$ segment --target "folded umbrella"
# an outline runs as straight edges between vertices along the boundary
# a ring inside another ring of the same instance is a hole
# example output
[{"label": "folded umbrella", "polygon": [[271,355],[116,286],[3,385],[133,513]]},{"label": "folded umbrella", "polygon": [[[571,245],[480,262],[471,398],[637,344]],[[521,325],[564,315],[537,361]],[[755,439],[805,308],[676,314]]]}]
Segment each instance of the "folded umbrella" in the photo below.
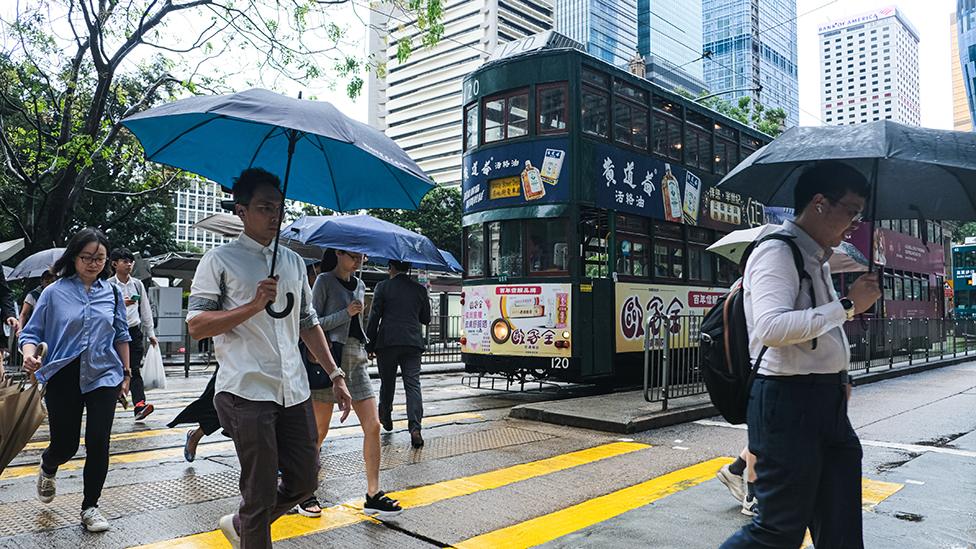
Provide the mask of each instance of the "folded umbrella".
[{"label": "folded umbrella", "polygon": [[[44,390],[31,375],[28,379],[16,385],[17,391],[6,394],[5,398],[0,399],[0,474],[7,466],[26,445],[46,417],[46,409],[43,402]],[[46,353],[47,345],[41,342],[36,351],[36,356],[43,357]]]}]

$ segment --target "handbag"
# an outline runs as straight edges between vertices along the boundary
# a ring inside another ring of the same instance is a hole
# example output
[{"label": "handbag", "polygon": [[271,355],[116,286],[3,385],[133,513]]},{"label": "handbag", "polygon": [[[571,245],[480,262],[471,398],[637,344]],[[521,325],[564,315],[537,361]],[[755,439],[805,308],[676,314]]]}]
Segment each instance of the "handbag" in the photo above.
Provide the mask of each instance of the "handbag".
[{"label": "handbag", "polygon": [[[300,341],[299,346],[301,355],[308,377],[310,389],[315,390],[331,388],[333,384],[329,376],[321,365],[312,361],[312,357],[304,343]],[[344,344],[330,341],[329,344],[333,359],[338,368],[340,365]]]}]

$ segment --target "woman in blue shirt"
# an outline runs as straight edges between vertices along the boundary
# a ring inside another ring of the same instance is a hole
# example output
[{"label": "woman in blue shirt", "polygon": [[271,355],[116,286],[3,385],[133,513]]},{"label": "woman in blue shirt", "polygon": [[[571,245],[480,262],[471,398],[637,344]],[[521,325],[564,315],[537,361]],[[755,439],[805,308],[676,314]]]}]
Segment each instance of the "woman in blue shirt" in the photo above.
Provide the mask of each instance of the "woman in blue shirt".
[{"label": "woman in blue shirt", "polygon": [[[74,457],[78,449],[83,411],[88,410],[85,433],[86,455],[84,471],[84,496],[81,515],[82,523],[89,532],[107,531],[109,525],[97,507],[108,469],[110,436],[117,398],[127,393],[130,376],[128,344],[130,339],[124,303],[115,287],[106,280],[110,274],[106,264],[109,243],[102,232],[88,227],[74,235],[68,243],[64,254],[50,269],[60,278],[41,293],[29,322],[20,335],[24,369],[46,385],[45,401],[48,413],[50,443],[42,456],[37,485],[38,500],[46,504],[55,497],[55,477],[58,467]],[[34,356],[36,345],[46,342],[49,350],[43,362]]]}]

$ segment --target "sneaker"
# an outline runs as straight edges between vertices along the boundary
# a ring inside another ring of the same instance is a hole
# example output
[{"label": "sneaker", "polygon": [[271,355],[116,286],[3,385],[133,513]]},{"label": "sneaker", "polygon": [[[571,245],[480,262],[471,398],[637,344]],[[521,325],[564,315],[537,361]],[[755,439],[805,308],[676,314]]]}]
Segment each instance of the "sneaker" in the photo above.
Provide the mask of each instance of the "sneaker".
[{"label": "sneaker", "polygon": [[219,519],[219,527],[221,531],[230,544],[233,549],[240,549],[240,537],[234,524],[234,514],[230,514],[224,516]]},{"label": "sneaker", "polygon": [[37,482],[37,494],[38,500],[45,504],[50,503],[54,499],[56,492],[56,484],[55,475],[49,475],[43,471],[43,468],[39,467],[39,470]]},{"label": "sneaker", "polygon": [[740,512],[744,515],[752,517],[758,516],[759,512],[758,507],[758,500],[754,497],[745,496],[742,501],[742,506]]},{"label": "sneaker", "polygon": [[195,458],[195,451],[191,452],[189,448],[191,439],[196,429],[191,429],[187,431],[183,451],[184,459],[188,462],[193,462]]},{"label": "sneaker", "polygon": [[742,475],[737,475],[730,471],[729,465],[725,464],[716,474],[717,478],[727,487],[732,496],[738,502],[743,502],[747,496],[746,492],[745,481]]},{"label": "sneaker", "polygon": [[135,421],[141,421],[143,420],[154,411],[154,406],[151,404],[147,404],[141,403],[134,407]]},{"label": "sneaker", "polygon": [[109,524],[97,507],[91,507],[81,512],[81,518],[83,526],[90,532],[103,532],[109,529]]},{"label": "sneaker", "polygon": [[379,491],[375,495],[371,497],[367,494],[364,506],[364,513],[371,516],[377,516],[381,518],[392,518],[397,516],[403,511],[398,502],[386,495],[383,491]]},{"label": "sneaker", "polygon": [[295,506],[292,510],[303,516],[311,518],[317,518],[322,516],[322,509],[317,497],[313,495],[313,496]]},{"label": "sneaker", "polygon": [[410,432],[411,438],[411,443],[413,448],[418,449],[424,446],[424,441],[419,430],[415,430]]}]

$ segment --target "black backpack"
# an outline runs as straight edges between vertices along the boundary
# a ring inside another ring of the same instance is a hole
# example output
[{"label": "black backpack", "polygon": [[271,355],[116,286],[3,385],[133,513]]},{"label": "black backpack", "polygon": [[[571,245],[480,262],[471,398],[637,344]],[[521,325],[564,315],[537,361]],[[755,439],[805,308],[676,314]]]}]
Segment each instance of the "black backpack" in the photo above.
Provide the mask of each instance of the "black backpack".
[{"label": "black backpack", "polygon": [[[758,356],[756,362],[752,364],[749,347],[749,338],[744,309],[744,299],[741,278],[704,316],[700,331],[700,369],[712,403],[730,424],[745,424],[748,399],[751,385],[767,347],[763,347]],[[792,236],[774,232],[751,245],[746,253],[767,240],[778,240],[787,243],[792,251],[801,286],[803,279],[811,279],[803,265],[803,257]],[[816,303],[811,282],[810,289],[812,302]],[[812,343],[815,349],[817,343],[815,338]]]}]

